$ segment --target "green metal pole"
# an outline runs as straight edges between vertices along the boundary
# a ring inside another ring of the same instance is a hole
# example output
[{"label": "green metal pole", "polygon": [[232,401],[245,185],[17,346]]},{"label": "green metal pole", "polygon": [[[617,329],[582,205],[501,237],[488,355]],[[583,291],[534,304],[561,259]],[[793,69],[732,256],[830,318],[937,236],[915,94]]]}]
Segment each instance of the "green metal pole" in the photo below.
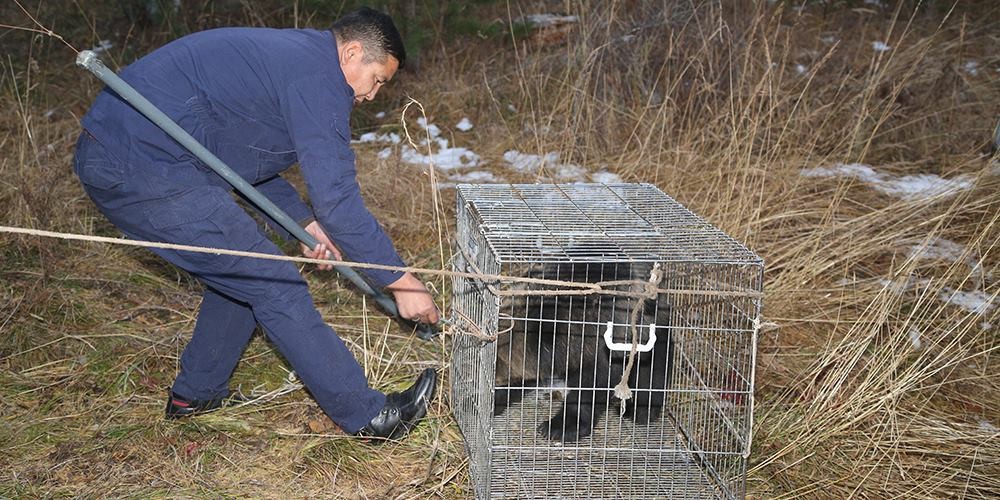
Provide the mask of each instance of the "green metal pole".
[{"label": "green metal pole", "polygon": [[[160,110],[115,73],[104,65],[93,51],[83,50],[78,55],[75,63],[91,72],[132,106],[192,153],[281,226],[309,248],[314,248],[319,242],[301,227],[282,210],[274,204]],[[369,285],[359,274],[349,267],[334,265],[335,269],[359,288],[364,293],[370,296],[391,315],[410,325],[411,321],[400,317],[395,302],[387,296]],[[417,335],[424,339],[433,338],[437,333],[435,325],[417,324]]]}]

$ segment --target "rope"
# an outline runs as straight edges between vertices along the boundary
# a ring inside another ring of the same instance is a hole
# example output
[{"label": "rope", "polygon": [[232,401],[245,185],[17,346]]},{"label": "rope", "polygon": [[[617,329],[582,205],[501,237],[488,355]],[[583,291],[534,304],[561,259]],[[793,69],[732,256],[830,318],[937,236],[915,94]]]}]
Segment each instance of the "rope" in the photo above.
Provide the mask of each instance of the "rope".
[{"label": "rope", "polygon": [[[463,321],[468,330],[463,329],[458,326],[456,322],[451,321],[451,328],[445,334],[453,334],[456,332],[465,335],[474,337],[488,342],[492,342],[497,340],[499,334],[505,333],[509,330],[493,335],[488,334],[483,332],[471,318],[457,309],[453,309],[452,314]],[[446,320],[441,320],[446,322]]]},{"label": "rope", "polygon": [[[748,413],[749,419],[748,425],[747,440],[744,449],[741,454],[744,459],[748,458],[751,452],[754,426],[754,414],[755,400],[754,389],[756,386],[756,367],[758,340],[763,324],[758,307],[758,313],[753,322],[752,346],[750,351],[751,355],[751,368],[749,386],[751,388],[749,396],[749,409]],[[771,322],[770,325],[775,325]]]},{"label": "rope", "polygon": [[[644,289],[632,310],[630,321],[630,326],[632,338],[632,343],[628,361],[619,384],[614,387],[614,395],[622,401],[626,401],[632,397],[632,392],[629,386],[629,381],[637,353],[638,341],[639,338],[637,325],[640,313],[644,307],[644,300],[656,300],[658,293],[657,285],[662,280],[662,272],[659,263],[656,263],[651,271],[649,281],[644,284]],[[621,410],[623,416],[627,406],[623,404]]]},{"label": "rope", "polygon": [[[679,295],[762,298],[763,293],[749,290],[692,290],[659,288],[646,282],[626,281],[614,281],[587,283],[548,279],[434,269],[411,266],[397,266],[337,260],[316,259],[209,247],[196,246],[69,233],[5,226],[0,226],[0,233],[9,233],[60,239],[152,248],[221,255],[225,255],[309,264],[331,264],[354,268],[396,271],[510,283],[527,283],[550,287],[564,287],[545,290],[500,290],[490,285],[486,285],[490,292],[498,296],[556,295],[583,295],[598,294],[639,298],[646,298],[651,292]],[[644,287],[642,292],[623,291],[604,288],[608,286],[619,286],[625,283],[634,284],[642,283]]]},{"label": "rope", "polygon": [[[535,278],[516,277],[442,270],[407,266],[398,266],[336,260],[319,259],[225,249],[221,248],[186,245],[121,238],[115,238],[4,226],[0,226],[0,233],[8,233],[70,240],[152,248],[221,255],[227,255],[298,263],[319,264],[331,264],[354,268],[385,270],[508,282],[523,282],[549,286],[560,286],[593,289],[592,293],[600,291],[600,287],[594,284]],[[559,290],[553,291],[558,294]]]}]

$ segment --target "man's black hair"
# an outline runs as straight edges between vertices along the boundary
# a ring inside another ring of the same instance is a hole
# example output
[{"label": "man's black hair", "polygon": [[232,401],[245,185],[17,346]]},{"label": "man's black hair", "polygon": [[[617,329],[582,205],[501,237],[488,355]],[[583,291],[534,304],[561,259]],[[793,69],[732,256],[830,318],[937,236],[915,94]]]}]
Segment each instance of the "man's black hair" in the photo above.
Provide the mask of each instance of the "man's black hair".
[{"label": "man's black hair", "polygon": [[384,55],[390,55],[397,59],[400,69],[405,65],[406,53],[401,37],[390,16],[383,13],[367,7],[362,7],[343,16],[333,24],[332,29],[338,40],[343,42],[360,41],[366,50],[365,62],[384,61]]}]

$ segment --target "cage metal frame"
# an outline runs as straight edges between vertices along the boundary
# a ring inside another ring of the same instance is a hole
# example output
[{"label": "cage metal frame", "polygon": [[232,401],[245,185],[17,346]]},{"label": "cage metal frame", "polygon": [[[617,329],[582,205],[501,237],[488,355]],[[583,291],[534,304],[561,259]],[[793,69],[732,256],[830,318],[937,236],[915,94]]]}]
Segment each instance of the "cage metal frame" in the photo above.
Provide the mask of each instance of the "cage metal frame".
[{"label": "cage metal frame", "polygon": [[[470,457],[470,475],[477,498],[585,497],[590,498],[743,498],[745,490],[746,461],[751,447],[756,346],[762,297],[763,259],[650,184],[457,185],[458,220],[454,269],[490,275],[528,275],[530,270],[597,265],[604,263],[655,264],[663,267],[664,277],[658,286],[671,305],[669,325],[663,325],[671,338],[670,385],[663,390],[665,414],[654,422],[633,425],[610,408],[589,437],[573,443],[551,442],[534,433],[534,424],[554,413],[553,394],[577,390],[545,384],[523,387],[497,384],[498,338],[504,325],[519,321],[561,321],[514,315],[517,283],[455,277],[452,321],[459,330],[478,333],[453,338],[452,405]],[[496,390],[533,389],[532,396],[497,417],[493,413]],[[572,321],[578,329],[601,328],[603,322]]]}]

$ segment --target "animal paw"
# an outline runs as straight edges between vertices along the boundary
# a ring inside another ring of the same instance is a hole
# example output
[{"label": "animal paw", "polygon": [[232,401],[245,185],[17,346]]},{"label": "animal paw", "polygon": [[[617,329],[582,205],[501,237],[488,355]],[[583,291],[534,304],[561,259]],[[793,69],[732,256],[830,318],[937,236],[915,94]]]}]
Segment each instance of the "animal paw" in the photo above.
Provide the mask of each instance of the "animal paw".
[{"label": "animal paw", "polygon": [[593,428],[593,424],[589,417],[577,412],[563,412],[547,422],[543,422],[538,428],[538,432],[543,436],[552,440],[562,442],[574,442],[591,435]]},{"label": "animal paw", "polygon": [[635,423],[642,425],[646,425],[659,419],[662,413],[662,406],[638,405],[629,405],[626,411],[626,415],[632,418]]}]

